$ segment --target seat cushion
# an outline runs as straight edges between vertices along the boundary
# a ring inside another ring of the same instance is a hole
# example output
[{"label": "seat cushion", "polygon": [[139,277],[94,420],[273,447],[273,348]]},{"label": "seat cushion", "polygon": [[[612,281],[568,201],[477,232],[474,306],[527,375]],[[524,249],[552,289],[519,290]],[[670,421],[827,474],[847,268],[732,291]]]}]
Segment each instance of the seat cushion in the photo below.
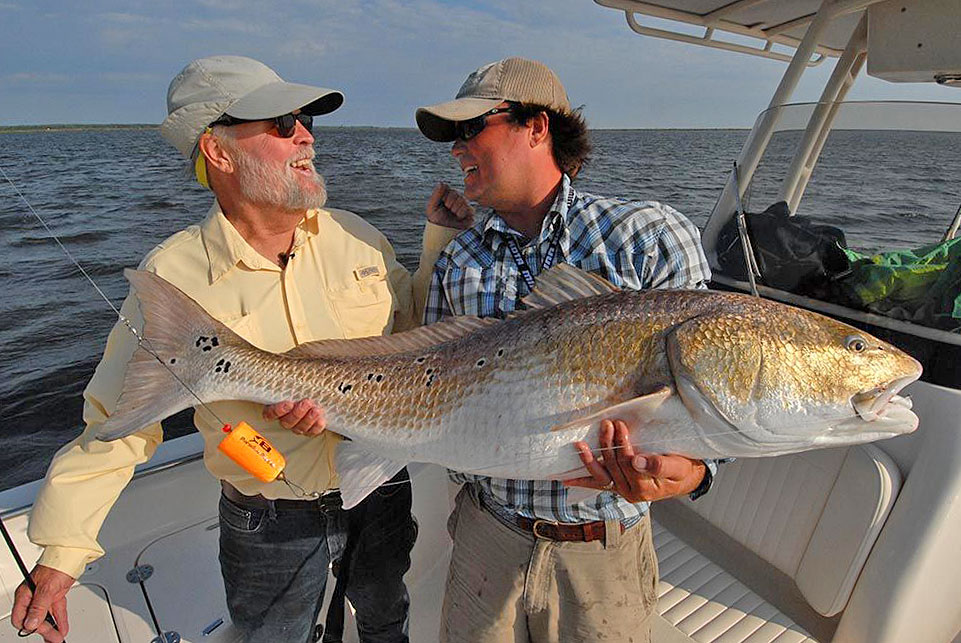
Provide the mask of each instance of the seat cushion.
[{"label": "seat cushion", "polygon": [[792,643],[817,642],[804,629],[712,561],[666,529],[655,520],[652,524],[660,574],[657,611],[677,633],[684,635],[685,640],[675,636],[671,639],[695,641],[699,643]]},{"label": "seat cushion", "polygon": [[842,611],[847,603],[856,580],[897,497],[901,484],[901,475],[894,461],[875,445],[867,444],[848,448],[819,450],[772,458],[743,458],[721,467],[711,492],[696,502],[682,500],[684,506],[751,551],[794,581],[807,603],[822,616],[830,617]]}]

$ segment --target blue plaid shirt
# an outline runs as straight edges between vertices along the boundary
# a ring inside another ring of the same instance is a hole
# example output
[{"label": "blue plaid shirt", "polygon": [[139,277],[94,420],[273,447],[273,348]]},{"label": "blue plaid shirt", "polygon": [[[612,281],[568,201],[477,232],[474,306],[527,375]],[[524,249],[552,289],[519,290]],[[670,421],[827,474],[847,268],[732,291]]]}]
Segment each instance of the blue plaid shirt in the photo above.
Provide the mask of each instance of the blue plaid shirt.
[{"label": "blue plaid shirt", "polygon": [[[711,275],[696,226],[673,208],[656,202],[640,202],[600,197],[574,190],[565,174],[556,200],[545,218],[539,236],[528,243],[522,234],[510,228],[495,212],[457,236],[443,251],[436,263],[426,303],[425,323],[429,324],[453,315],[505,318],[529,292],[505,239],[514,237],[532,273],[537,276],[549,251],[557,226],[563,227],[556,237],[555,263],[564,262],[600,276],[621,288],[704,288]],[[614,493],[602,492],[592,500],[575,504],[568,503],[568,489],[558,482],[501,479],[451,472],[451,480],[477,485],[486,504],[505,517],[514,512],[532,518],[571,523],[616,519],[629,526],[637,522],[649,508],[649,503],[631,503]]]}]

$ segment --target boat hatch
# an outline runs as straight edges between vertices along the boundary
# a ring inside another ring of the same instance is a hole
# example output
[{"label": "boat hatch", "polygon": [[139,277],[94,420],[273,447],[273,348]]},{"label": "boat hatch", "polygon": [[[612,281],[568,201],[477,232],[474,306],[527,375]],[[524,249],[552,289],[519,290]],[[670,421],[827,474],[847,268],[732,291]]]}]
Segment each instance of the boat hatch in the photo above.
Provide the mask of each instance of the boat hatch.
[{"label": "boat hatch", "polygon": [[145,595],[163,632],[176,631],[183,641],[226,643],[241,640],[239,634],[229,623],[223,584],[218,561],[218,546],[219,530],[218,521],[213,519],[165,536],[148,545],[138,557],[137,566],[129,576],[139,573],[143,580]]},{"label": "boat hatch", "polygon": [[[103,643],[121,643],[112,615],[107,593],[104,588],[96,584],[81,583],[69,591],[68,598],[70,606],[69,632],[68,641],[97,641]],[[0,643],[14,643],[20,641],[36,642],[42,639],[37,635],[25,638],[19,638],[16,629],[10,625],[9,615],[0,622]]]}]

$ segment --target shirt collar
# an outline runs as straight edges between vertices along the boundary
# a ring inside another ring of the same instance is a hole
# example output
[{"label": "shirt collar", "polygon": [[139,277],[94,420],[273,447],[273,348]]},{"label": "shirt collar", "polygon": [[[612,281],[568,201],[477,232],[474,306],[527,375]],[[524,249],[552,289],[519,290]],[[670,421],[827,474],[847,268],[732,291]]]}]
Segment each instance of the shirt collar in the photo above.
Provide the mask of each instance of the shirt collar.
[{"label": "shirt collar", "polygon": [[[214,283],[241,263],[252,270],[260,270],[281,271],[279,267],[255,251],[226,218],[219,203],[215,200],[201,226],[201,234],[208,258],[210,283]],[[312,209],[307,211],[304,218],[298,225],[294,234],[293,249],[303,246],[306,240],[319,232],[320,218],[324,216],[329,217],[329,213],[321,209]]]},{"label": "shirt collar", "polygon": [[[566,172],[562,177],[561,186],[550,209],[544,219],[540,233],[536,240],[537,244],[545,243],[551,238],[556,225],[563,225],[565,229],[560,235],[558,242],[558,249],[566,255],[570,245],[570,235],[566,229],[570,222],[570,214],[577,195]],[[483,227],[483,236],[490,244],[494,252],[510,235],[519,238],[524,237],[521,233],[513,229],[495,212],[491,211]]]}]

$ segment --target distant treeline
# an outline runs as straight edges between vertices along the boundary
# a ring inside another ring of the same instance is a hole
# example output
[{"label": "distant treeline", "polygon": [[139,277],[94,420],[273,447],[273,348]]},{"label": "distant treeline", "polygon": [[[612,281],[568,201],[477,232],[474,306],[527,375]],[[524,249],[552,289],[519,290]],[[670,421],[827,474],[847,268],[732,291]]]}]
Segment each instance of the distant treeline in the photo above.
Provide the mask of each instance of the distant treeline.
[{"label": "distant treeline", "polygon": [[106,130],[157,129],[159,126],[155,124],[53,124],[49,125],[28,125],[0,126],[0,133],[21,133],[30,132],[61,131],[68,130],[72,131],[83,130]]}]

